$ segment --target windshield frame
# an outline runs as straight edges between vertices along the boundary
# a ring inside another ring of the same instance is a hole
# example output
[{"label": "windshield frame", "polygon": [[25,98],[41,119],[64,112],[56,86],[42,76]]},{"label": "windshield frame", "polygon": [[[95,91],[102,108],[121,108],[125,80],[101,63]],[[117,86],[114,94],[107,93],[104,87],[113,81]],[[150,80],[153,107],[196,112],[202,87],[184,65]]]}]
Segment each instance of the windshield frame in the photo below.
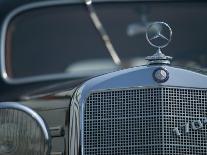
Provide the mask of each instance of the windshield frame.
[{"label": "windshield frame", "polygon": [[[84,79],[88,77],[92,77],[93,75],[85,77],[82,77],[72,76],[67,73],[58,73],[45,75],[41,75],[28,77],[18,78],[14,78],[10,77],[7,71],[6,66],[6,40],[7,30],[10,23],[16,16],[24,12],[29,11],[33,9],[38,9],[48,7],[65,5],[76,4],[80,4],[85,5],[84,1],[78,0],[73,0],[67,1],[63,0],[65,1],[49,1],[35,2],[18,7],[12,11],[8,14],[3,22],[2,27],[0,31],[1,33],[0,38],[0,42],[1,48],[0,46],[1,54],[0,52],[1,60],[0,66],[1,72],[1,76],[4,81],[5,82],[9,84],[22,84],[36,82],[53,80],[62,79],[74,80],[75,78],[79,79],[82,78]],[[153,0],[132,0],[128,1],[122,0],[101,0],[97,1],[94,1],[94,3],[114,2],[120,2],[124,3],[131,2],[187,2],[185,3],[192,2],[199,2],[199,0],[198,1],[194,0],[189,1],[181,0]],[[93,76],[97,76],[97,73],[96,75]],[[89,16],[89,11],[88,14]]]},{"label": "windshield frame", "polygon": [[1,58],[0,61],[1,61],[0,65],[1,73],[0,73],[2,78],[4,81],[5,82],[9,84],[22,84],[34,82],[38,82],[45,81],[70,78],[72,80],[76,79],[75,78],[79,79],[81,78],[85,79],[87,77],[82,77],[72,76],[66,73],[58,73],[45,75],[41,75],[28,77],[18,78],[14,78],[10,77],[7,71],[6,66],[6,40],[7,30],[11,21],[17,16],[22,13],[34,9],[39,9],[48,7],[65,5],[76,4],[84,4],[83,1],[75,0],[71,0],[70,2],[66,1],[52,1],[40,2],[36,2],[28,4],[18,7],[12,11],[8,14],[3,22],[1,32],[0,41],[1,49],[0,47],[1,52],[0,54]]}]

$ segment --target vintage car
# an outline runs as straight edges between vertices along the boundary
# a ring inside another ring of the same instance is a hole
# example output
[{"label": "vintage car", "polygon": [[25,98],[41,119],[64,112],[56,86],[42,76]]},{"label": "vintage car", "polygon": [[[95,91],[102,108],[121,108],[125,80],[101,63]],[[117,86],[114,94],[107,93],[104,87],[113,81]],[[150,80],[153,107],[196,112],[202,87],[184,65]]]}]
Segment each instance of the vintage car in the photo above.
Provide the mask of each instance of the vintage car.
[{"label": "vintage car", "polygon": [[136,0],[132,1],[78,0],[20,0],[14,1],[0,0],[0,75],[0,155],[147,155],[207,155],[207,149],[207,45],[206,41],[207,31],[207,3],[203,1]]}]

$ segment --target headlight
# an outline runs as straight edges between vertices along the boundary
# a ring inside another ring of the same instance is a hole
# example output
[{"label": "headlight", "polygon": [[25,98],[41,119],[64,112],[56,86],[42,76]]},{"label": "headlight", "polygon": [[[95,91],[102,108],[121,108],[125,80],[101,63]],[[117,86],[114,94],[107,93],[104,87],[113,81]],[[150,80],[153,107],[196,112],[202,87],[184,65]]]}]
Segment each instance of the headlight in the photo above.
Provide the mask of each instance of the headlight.
[{"label": "headlight", "polygon": [[42,118],[35,112],[29,108],[19,104],[15,103],[0,103],[0,155],[47,155],[50,153],[50,149],[51,143],[49,133],[46,125]]}]

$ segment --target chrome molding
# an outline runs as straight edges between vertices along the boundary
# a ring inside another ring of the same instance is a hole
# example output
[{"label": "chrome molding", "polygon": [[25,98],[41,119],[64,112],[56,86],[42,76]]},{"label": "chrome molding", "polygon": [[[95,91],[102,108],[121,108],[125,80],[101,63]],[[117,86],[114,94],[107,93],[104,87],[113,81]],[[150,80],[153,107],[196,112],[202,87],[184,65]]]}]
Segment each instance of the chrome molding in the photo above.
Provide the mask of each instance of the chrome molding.
[{"label": "chrome molding", "polygon": [[80,153],[80,122],[80,108],[79,104],[80,98],[80,94],[77,90],[73,97],[70,105],[70,109],[69,122],[69,153],[71,155],[79,155]]},{"label": "chrome molding", "polygon": [[23,105],[13,102],[2,102],[4,103],[0,103],[0,109],[13,109],[21,111],[27,114],[33,118],[39,125],[44,135],[44,137],[46,144],[47,148],[45,149],[47,150],[46,153],[48,155],[51,151],[51,137],[50,135],[48,126],[46,125],[44,121],[36,112],[29,108]]},{"label": "chrome molding", "polygon": [[[87,81],[81,86],[79,88],[75,93],[72,100],[70,107],[70,124],[69,131],[70,135],[69,138],[70,142],[69,143],[69,154],[74,155],[80,154],[84,155],[84,141],[83,137],[84,123],[84,110],[87,99],[91,93],[104,91],[105,92],[115,90],[124,90],[156,88],[164,87],[173,88],[200,90],[206,90],[207,86],[207,76],[194,72],[178,68],[171,67],[166,65],[157,65],[153,66],[144,66],[131,68],[103,75],[92,79]],[[163,83],[157,83],[153,77],[153,73],[156,69],[162,67],[169,71],[169,80]]]}]

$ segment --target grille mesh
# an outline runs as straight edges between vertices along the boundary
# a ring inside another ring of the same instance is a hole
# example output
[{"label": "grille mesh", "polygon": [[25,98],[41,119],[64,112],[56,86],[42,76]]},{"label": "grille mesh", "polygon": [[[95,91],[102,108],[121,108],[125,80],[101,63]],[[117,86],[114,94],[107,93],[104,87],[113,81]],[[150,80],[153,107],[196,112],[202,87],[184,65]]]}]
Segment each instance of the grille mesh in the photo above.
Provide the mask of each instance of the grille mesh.
[{"label": "grille mesh", "polygon": [[[188,133],[183,132],[184,129],[183,125],[194,121],[201,120],[205,117],[207,117],[207,111],[205,106],[207,102],[207,90],[200,90],[176,88],[148,88],[146,89],[116,90],[97,92],[92,93],[88,98],[85,106],[84,117],[84,130],[83,132],[84,154],[89,155],[99,155],[120,154],[127,155],[125,154],[136,155],[138,154],[143,155],[159,155],[163,154],[170,155],[198,155],[207,154],[207,129],[205,124],[202,129],[196,130],[192,130],[191,125]],[[173,131],[174,127],[179,127],[180,132],[184,133],[178,137]]]}]

